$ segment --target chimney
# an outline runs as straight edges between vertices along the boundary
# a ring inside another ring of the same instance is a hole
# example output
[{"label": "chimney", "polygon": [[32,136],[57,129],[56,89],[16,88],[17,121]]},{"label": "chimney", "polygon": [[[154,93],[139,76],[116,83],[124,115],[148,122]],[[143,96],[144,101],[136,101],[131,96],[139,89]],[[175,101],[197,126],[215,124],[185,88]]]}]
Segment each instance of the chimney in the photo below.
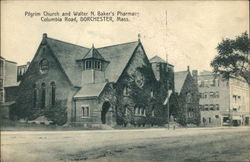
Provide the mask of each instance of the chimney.
[{"label": "chimney", "polygon": [[42,41],[42,45],[45,45],[47,42],[46,43],[47,33],[43,33]]},{"label": "chimney", "polygon": [[141,36],[139,32],[138,34],[138,42],[142,41],[141,40]]},{"label": "chimney", "polygon": [[187,71],[189,72],[190,71],[190,67],[188,65],[187,67]]},{"label": "chimney", "polygon": [[196,84],[198,84],[198,71],[196,70],[192,70],[192,75]]},{"label": "chimney", "polygon": [[47,33],[43,33],[43,38],[47,38]]}]

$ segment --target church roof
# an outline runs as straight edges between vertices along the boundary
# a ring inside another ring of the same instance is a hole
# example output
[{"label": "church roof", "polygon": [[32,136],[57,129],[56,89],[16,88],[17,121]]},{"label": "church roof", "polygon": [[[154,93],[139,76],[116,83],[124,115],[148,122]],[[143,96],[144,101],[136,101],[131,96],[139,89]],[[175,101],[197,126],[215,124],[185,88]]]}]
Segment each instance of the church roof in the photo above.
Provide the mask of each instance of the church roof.
[{"label": "church roof", "polygon": [[177,92],[179,94],[181,91],[187,77],[189,72],[187,71],[181,71],[179,72],[175,72],[174,74],[175,88],[175,92]]},{"label": "church roof", "polygon": [[134,41],[136,42],[132,42],[121,44],[116,45],[100,48],[98,48],[98,51],[101,53],[105,60],[110,62],[105,72],[106,79],[107,79],[111,82],[115,82],[117,81],[124,70],[129,61],[138,45],[138,41]]},{"label": "church roof", "polygon": [[89,50],[88,48],[72,44],[61,41],[47,37],[46,40],[50,48],[54,54],[60,65],[73,85],[80,85],[81,83],[81,77],[78,77],[80,76],[76,74],[81,74],[81,68],[76,64],[76,60],[82,59],[84,54],[86,54]]},{"label": "church roof", "polygon": [[94,46],[94,44],[92,47],[84,57],[83,59],[95,58],[96,59],[104,60],[104,59],[98,51]]},{"label": "church roof", "polygon": [[98,83],[92,84],[94,83],[84,84],[74,97],[75,98],[79,98],[94,97],[98,97],[101,93],[107,83],[106,82],[104,83]]},{"label": "church roof", "polygon": [[109,62],[108,66],[105,71],[105,79],[108,79],[109,82],[116,82],[119,78],[128,63],[139,43],[138,41],[109,46],[95,49],[95,48],[90,49],[82,46],[76,45],[58,40],[52,38],[46,37],[46,40],[49,46],[68,78],[74,86],[81,86],[81,74],[81,70],[82,70],[79,66],[76,61],[79,60],[94,57],[94,58],[103,59]]},{"label": "church roof", "polygon": [[157,62],[158,63],[165,63],[167,62],[158,56],[155,56],[149,60],[151,61],[149,62],[153,63]]},{"label": "church roof", "polygon": [[160,57],[158,56],[154,56],[154,57],[150,59],[150,63],[165,63],[169,66],[172,66],[173,68],[173,65],[164,60]]}]

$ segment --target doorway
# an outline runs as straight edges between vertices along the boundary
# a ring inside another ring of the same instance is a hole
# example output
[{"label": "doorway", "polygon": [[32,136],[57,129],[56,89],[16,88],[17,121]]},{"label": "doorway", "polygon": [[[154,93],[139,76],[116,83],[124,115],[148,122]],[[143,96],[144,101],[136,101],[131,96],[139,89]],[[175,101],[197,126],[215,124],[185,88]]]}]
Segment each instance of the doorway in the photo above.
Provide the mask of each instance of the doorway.
[{"label": "doorway", "polygon": [[102,124],[106,124],[106,115],[111,105],[110,102],[106,101],[105,101],[102,106],[101,117]]}]

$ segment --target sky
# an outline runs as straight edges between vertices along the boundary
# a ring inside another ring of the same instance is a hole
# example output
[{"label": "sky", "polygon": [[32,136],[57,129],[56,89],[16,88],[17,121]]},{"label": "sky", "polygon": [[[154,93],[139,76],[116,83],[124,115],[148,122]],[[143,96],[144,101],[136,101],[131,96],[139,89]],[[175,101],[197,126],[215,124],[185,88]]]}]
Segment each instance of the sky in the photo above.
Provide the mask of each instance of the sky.
[{"label": "sky", "polygon": [[[94,44],[96,48],[129,42],[138,40],[138,34],[140,33],[143,46],[149,59],[157,55],[174,65],[176,71],[186,70],[189,65],[191,69],[204,70],[211,70],[210,63],[217,53],[216,47],[223,38],[232,38],[246,31],[249,33],[249,1],[198,1],[149,1],[141,2],[137,1],[109,2],[102,2],[98,1],[90,2],[44,1],[46,2],[36,1],[1,1],[1,56],[9,60],[17,62],[20,65],[32,60],[42,38],[42,33],[47,33],[49,37],[79,45],[90,48]],[[32,12],[41,12],[46,11],[51,12],[84,11],[88,12],[95,11],[115,12],[119,11],[126,12],[139,12],[138,16],[133,17],[129,17],[130,22],[80,22],[76,23],[62,22],[42,22],[39,17],[33,17],[25,16],[25,11]]]}]

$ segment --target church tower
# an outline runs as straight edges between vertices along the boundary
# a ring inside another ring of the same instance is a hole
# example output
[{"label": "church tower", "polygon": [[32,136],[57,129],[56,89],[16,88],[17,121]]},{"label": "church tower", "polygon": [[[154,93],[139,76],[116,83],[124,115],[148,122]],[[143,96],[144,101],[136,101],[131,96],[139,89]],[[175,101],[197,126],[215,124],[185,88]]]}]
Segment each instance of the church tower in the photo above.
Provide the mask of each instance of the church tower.
[{"label": "church tower", "polygon": [[102,56],[94,46],[93,44],[92,47],[83,58],[81,61],[82,69],[82,84],[93,83],[98,83],[105,82],[105,69],[108,63]]}]

